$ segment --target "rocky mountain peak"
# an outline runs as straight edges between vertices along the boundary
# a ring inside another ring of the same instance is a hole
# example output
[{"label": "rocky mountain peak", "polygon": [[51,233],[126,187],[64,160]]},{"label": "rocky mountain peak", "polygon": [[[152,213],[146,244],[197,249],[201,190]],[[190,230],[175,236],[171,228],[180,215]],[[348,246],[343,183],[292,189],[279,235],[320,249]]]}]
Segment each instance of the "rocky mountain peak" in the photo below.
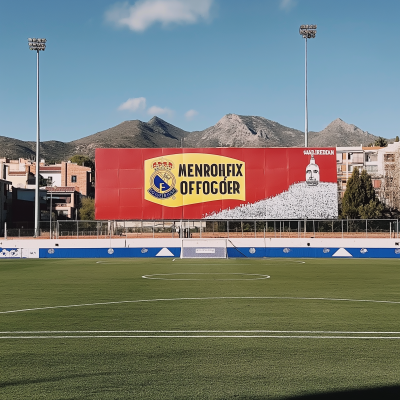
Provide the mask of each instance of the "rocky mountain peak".
[{"label": "rocky mountain peak", "polygon": [[218,121],[216,125],[221,124],[238,123],[242,123],[240,116],[236,114],[227,114],[224,116]]},{"label": "rocky mountain peak", "polygon": [[330,130],[339,129],[344,130],[350,132],[359,131],[363,132],[361,129],[356,126],[355,125],[346,123],[346,122],[339,118],[337,118],[328,125],[324,130]]},{"label": "rocky mountain peak", "polygon": [[165,132],[168,130],[168,126],[169,124],[167,122],[156,116],[152,117],[147,123],[148,126],[156,130],[157,131]]},{"label": "rocky mountain peak", "polygon": [[242,131],[244,131],[248,130],[247,126],[246,125],[242,120],[240,116],[235,114],[227,114],[219,120],[213,127],[207,128],[209,129],[213,128],[216,129],[220,129],[224,130],[229,129],[238,129]]},{"label": "rocky mountain peak", "polygon": [[326,146],[354,146],[367,145],[370,143],[375,141],[376,137],[352,124],[345,123],[342,119],[338,118],[333,121],[325,128],[319,132],[313,132],[311,136],[311,145],[323,147]]},{"label": "rocky mountain peak", "polygon": [[147,123],[150,125],[163,125],[167,122],[162,119],[156,116],[153,116]]},{"label": "rocky mountain peak", "polygon": [[241,117],[235,114],[227,114],[213,126],[205,130],[201,136],[201,141],[206,141],[212,139],[218,141],[218,147],[242,147],[246,145],[249,146],[258,146],[257,141],[258,143],[259,138],[256,133],[252,131],[242,119]]}]

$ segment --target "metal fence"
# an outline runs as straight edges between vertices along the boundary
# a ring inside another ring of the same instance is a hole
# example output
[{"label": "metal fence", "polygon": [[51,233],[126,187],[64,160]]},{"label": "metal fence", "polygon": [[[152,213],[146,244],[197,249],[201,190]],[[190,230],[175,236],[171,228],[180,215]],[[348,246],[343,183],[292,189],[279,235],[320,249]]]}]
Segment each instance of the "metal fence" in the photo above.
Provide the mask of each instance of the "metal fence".
[{"label": "metal fence", "polygon": [[[246,220],[238,221],[234,220],[214,221],[210,220],[180,221],[82,221],[78,220],[66,221],[40,222],[40,233],[39,238],[65,239],[72,238],[144,238],[177,238],[181,237],[196,238],[298,238],[302,237],[317,238],[398,238],[399,232],[399,223],[398,219],[352,220],[262,220],[252,221]],[[9,229],[5,225],[0,233],[0,236],[8,239],[13,238],[34,237],[34,229],[15,228]]]}]

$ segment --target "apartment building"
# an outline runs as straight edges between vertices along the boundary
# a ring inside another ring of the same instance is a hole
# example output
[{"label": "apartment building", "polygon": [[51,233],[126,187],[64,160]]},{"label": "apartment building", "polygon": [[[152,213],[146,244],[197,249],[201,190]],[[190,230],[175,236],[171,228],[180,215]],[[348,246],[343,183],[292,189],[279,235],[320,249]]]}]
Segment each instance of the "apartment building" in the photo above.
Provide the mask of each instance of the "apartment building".
[{"label": "apartment building", "polygon": [[[48,200],[51,197],[51,202],[48,202],[49,210],[45,218],[49,219],[51,211],[56,214],[58,219],[75,219],[77,216],[77,210],[79,206],[79,200],[81,196],[85,197],[91,194],[91,170],[89,167],[79,166],[78,164],[69,162],[63,162],[59,164],[40,166],[39,170],[42,177],[47,183],[46,187]],[[50,203],[52,208],[50,211]]]},{"label": "apartment building", "polygon": [[0,179],[0,231],[1,233],[4,227],[4,223],[7,221],[9,203],[8,201],[10,197],[11,182],[8,181],[3,179]]},{"label": "apartment building", "polygon": [[396,142],[381,149],[378,154],[378,162],[379,168],[378,173],[380,174],[381,178],[380,198],[388,207],[400,210],[400,142]]},{"label": "apartment building", "polygon": [[396,142],[385,147],[364,147],[360,146],[350,147],[337,147],[336,153],[337,155],[337,168],[338,190],[339,198],[342,198],[346,189],[347,182],[356,166],[361,172],[364,168],[367,173],[371,175],[373,185],[377,195],[380,200],[390,207],[400,208],[400,142]]},{"label": "apartment building", "polygon": [[[51,212],[56,213],[58,219],[75,219],[77,214],[77,209],[79,205],[79,200],[81,196],[87,196],[91,194],[91,169],[71,162],[63,162],[59,164],[51,165],[46,165],[45,160],[41,160],[39,166],[41,194],[41,220],[48,220]],[[15,222],[27,221],[31,219],[31,209],[33,205],[35,185],[36,165],[34,161],[21,158],[14,160],[3,158],[0,161],[0,179],[4,179],[11,184],[13,191],[12,201],[13,211],[10,218]]]},{"label": "apartment building", "polygon": [[[78,164],[69,162],[62,162],[61,164],[49,165],[40,165],[39,169],[40,175],[47,181],[47,186],[51,186],[75,188],[75,190],[83,196],[88,196],[91,192],[91,170],[89,167],[79,166]],[[31,165],[31,172],[34,171],[35,166]]]},{"label": "apartment building", "polygon": [[[82,196],[86,196],[90,195],[91,189],[91,169],[88,167],[80,166],[75,163],[67,162],[63,162],[59,164],[50,165],[46,165],[45,160],[42,159],[39,165],[39,172],[42,178],[43,186],[46,184],[50,186],[74,187]],[[36,165],[35,161],[20,158],[17,160],[13,160],[5,158],[0,158],[0,179],[5,179],[11,181],[13,187],[23,188],[27,189],[35,187],[35,183]]]},{"label": "apartment building", "polygon": [[57,215],[57,219],[76,219],[77,215],[77,210],[79,206],[79,202],[80,194],[74,187],[68,187],[48,186],[45,188],[47,193],[48,212],[44,215],[42,215],[42,220],[50,220],[50,210]]},{"label": "apartment building", "polygon": [[[35,173],[31,171],[32,161],[22,158],[17,159],[19,160],[12,160],[5,158],[0,158],[0,179],[5,179],[11,182],[13,187],[27,189],[34,189],[35,185]],[[43,159],[40,165],[45,164]]]},{"label": "apartment building", "polygon": [[356,146],[352,147],[337,147],[336,151],[337,159],[337,168],[338,190],[339,197],[342,198],[346,189],[348,179],[350,178],[355,167],[357,167],[360,172],[364,169],[371,175],[374,188],[378,193],[381,186],[381,178],[382,174],[379,162],[380,161],[378,156],[379,151],[384,148],[378,147],[371,147]]},{"label": "apartment building", "polygon": [[[10,228],[23,227],[27,229],[34,229],[35,201],[35,189],[12,187],[11,198],[9,214],[7,220],[9,223],[8,225]],[[39,205],[41,216],[46,212],[47,206],[46,191],[42,189],[39,192]]]}]

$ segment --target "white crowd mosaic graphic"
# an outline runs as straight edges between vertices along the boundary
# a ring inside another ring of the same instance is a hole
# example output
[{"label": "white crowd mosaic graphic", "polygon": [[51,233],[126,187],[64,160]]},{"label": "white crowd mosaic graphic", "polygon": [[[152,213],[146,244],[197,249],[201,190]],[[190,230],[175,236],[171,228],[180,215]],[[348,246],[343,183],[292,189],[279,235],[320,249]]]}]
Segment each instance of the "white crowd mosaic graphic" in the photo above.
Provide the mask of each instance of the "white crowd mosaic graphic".
[{"label": "white crowd mosaic graphic", "polygon": [[21,256],[21,254],[20,249],[9,249],[11,250],[5,249],[1,249],[0,252],[0,258],[20,258]]},{"label": "white crowd mosaic graphic", "polygon": [[269,198],[253,203],[244,204],[232,209],[227,209],[208,214],[203,218],[208,219],[303,219],[328,219],[337,218],[338,214],[337,195],[337,183],[320,182],[316,185],[311,185],[304,182],[300,182],[290,186],[288,190],[273,197]]}]

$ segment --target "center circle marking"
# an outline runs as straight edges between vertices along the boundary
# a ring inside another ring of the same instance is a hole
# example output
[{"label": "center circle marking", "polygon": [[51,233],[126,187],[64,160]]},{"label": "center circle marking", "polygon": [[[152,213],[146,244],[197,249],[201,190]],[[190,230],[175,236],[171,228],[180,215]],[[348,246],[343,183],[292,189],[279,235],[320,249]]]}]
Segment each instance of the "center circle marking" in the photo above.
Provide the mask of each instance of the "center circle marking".
[{"label": "center circle marking", "polygon": [[160,274],[144,275],[141,277],[145,279],[162,280],[220,280],[259,280],[268,279],[271,277],[268,275],[259,274],[241,273],[170,273],[168,274]]}]

